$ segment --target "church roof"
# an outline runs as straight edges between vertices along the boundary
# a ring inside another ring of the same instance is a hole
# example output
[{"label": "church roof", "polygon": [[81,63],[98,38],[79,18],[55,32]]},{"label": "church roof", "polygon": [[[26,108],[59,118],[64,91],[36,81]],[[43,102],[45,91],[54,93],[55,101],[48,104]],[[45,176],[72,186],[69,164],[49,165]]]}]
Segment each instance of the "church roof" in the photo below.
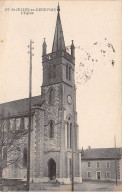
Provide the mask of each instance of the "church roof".
[{"label": "church roof", "polygon": [[60,8],[58,4],[58,8],[57,11],[58,9],[57,18],[55,30],[54,38],[53,43],[52,52],[55,52],[61,50],[65,50],[65,45],[63,33],[61,21],[60,17],[60,13],[58,12],[60,12]]},{"label": "church roof", "polygon": [[97,159],[95,160],[106,159],[115,159],[115,155],[116,153],[116,158],[119,159],[121,158],[122,152],[122,148],[115,148],[117,149],[113,148],[99,148],[93,149],[89,148],[91,149],[82,150],[81,155],[82,153],[82,160],[90,160]]},{"label": "church roof", "polygon": [[[24,98],[26,99],[22,99],[18,100],[5,103],[1,104],[0,105],[0,115],[3,114],[5,116],[9,115],[7,114],[14,115],[18,115],[22,113],[27,113],[29,110],[29,98]],[[38,105],[36,104],[40,105],[44,102],[41,98],[41,95],[37,96],[32,97],[32,108],[34,105]]]}]

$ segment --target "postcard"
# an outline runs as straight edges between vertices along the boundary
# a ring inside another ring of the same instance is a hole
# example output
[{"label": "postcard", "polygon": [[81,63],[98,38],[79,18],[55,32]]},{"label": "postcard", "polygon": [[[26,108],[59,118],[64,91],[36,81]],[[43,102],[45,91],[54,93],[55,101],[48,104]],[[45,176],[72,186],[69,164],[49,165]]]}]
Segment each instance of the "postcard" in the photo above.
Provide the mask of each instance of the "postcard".
[{"label": "postcard", "polygon": [[87,1],[83,0],[79,1],[31,1],[7,0],[5,1],[0,1],[0,105],[0,191],[63,191],[90,191],[122,191],[122,122],[121,118],[122,114],[122,90],[122,71],[121,67],[122,59],[121,51],[122,19],[122,3],[120,0],[96,1]]}]

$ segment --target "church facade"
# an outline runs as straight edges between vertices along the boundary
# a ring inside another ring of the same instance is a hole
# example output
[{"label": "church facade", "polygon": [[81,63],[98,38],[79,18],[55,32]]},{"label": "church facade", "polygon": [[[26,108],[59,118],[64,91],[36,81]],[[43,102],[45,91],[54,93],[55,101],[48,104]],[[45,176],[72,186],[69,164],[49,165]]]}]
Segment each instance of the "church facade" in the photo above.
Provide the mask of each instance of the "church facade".
[{"label": "church facade", "polygon": [[[45,38],[42,47],[42,56],[43,78],[43,82],[41,88],[41,95],[32,98],[32,120],[31,143],[30,163],[30,167],[31,181],[40,182],[44,182],[57,179],[59,181],[63,183],[71,183],[72,170],[74,174],[74,181],[80,183],[82,182],[81,173],[81,155],[78,149],[78,139],[79,131],[77,122],[76,101],[76,91],[74,75],[75,69],[75,48],[72,40],[70,49],[71,49],[70,55],[66,50],[60,16],[60,9],[58,5],[57,14],[57,18],[54,37],[52,49],[52,53],[47,53],[46,48],[47,47]],[[8,125],[4,125],[4,130],[9,125],[9,129],[12,130],[14,129],[17,133],[23,129],[28,130],[28,106],[29,98],[10,102],[6,103],[0,105],[0,113],[4,112],[6,116],[5,118],[5,122]],[[25,134],[20,140],[24,139],[23,148],[22,146],[20,151],[18,155],[22,154],[21,155],[22,166],[12,165],[7,166],[3,171],[3,177],[12,178],[20,178],[26,180],[27,166],[26,160],[27,152],[27,134]],[[73,161],[73,167],[71,166]]]}]

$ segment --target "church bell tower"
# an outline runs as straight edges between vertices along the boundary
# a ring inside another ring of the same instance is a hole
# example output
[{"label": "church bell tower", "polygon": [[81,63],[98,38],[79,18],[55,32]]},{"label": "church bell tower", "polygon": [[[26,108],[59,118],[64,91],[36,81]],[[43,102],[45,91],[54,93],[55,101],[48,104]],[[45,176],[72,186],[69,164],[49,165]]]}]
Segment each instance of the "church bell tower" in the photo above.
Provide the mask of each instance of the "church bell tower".
[{"label": "church bell tower", "polygon": [[47,46],[45,38],[42,47],[42,55],[43,77],[43,82],[41,88],[41,96],[45,102],[42,107],[44,110],[44,144],[43,148],[44,152],[44,167],[43,176],[48,180],[52,180],[56,179],[64,183],[70,183],[72,175],[72,167],[73,165],[74,179],[77,182],[81,182],[81,157],[78,148],[78,127],[77,123],[76,100],[76,93],[74,73],[75,71],[75,49],[73,41],[71,41],[70,52],[69,54],[66,49],[63,32],[60,16],[60,8],[58,4],[57,13],[57,18],[54,36],[52,48],[52,52],[47,54]]}]

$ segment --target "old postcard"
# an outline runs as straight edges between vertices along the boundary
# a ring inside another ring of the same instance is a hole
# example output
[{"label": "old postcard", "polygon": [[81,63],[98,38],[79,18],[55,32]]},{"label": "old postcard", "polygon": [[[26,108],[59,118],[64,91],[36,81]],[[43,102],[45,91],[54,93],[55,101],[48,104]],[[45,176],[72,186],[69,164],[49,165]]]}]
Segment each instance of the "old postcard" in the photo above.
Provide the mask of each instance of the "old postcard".
[{"label": "old postcard", "polygon": [[122,191],[122,101],[122,71],[121,67],[122,57],[121,53],[122,35],[122,1],[118,0],[112,1],[43,1],[33,1],[1,0],[0,3],[0,107],[0,191],[85,191]]}]

